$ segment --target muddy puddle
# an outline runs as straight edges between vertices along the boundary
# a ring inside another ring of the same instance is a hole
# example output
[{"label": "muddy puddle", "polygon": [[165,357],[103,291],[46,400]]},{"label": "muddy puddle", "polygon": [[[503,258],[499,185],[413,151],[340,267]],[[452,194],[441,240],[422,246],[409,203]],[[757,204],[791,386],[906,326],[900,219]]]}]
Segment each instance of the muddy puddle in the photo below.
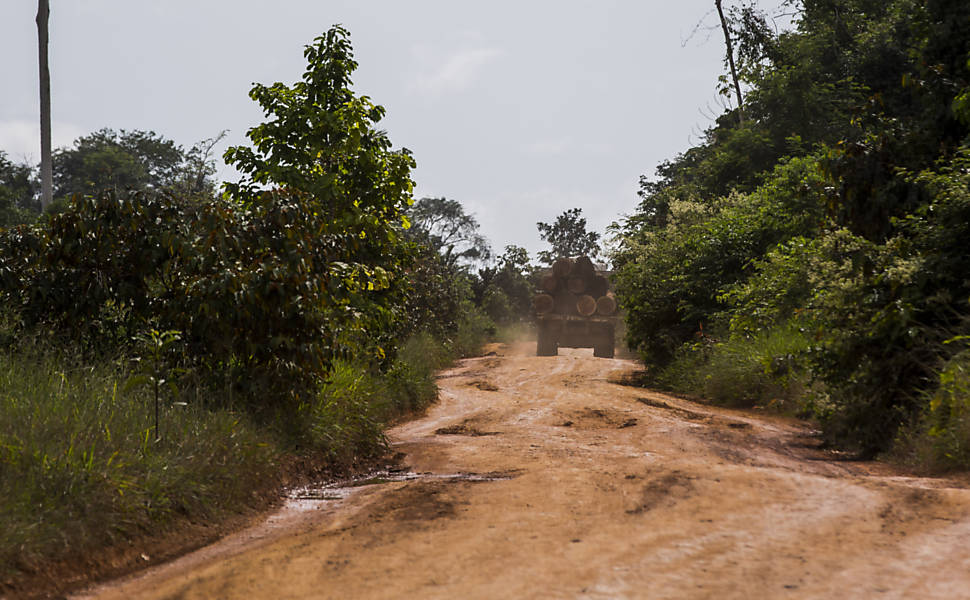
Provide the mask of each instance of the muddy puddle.
[{"label": "muddy puddle", "polygon": [[355,478],[326,483],[301,486],[288,491],[283,511],[315,510],[325,503],[344,500],[362,487],[380,485],[399,482],[425,481],[468,482],[472,483],[508,480],[519,475],[519,471],[500,471],[484,473],[462,472],[444,474],[427,472],[419,473],[408,470],[391,470],[375,471]]}]

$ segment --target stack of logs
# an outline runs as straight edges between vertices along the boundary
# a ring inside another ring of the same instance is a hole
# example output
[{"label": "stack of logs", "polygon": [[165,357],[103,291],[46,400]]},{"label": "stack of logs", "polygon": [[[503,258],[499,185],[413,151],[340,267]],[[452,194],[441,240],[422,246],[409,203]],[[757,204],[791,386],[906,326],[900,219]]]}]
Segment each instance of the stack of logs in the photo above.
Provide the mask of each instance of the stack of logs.
[{"label": "stack of logs", "polygon": [[541,292],[535,296],[533,301],[536,314],[540,316],[555,313],[563,315],[576,315],[587,317],[598,315],[609,317],[616,313],[617,305],[614,295],[609,289],[609,281],[602,275],[597,273],[594,265],[588,257],[582,256],[574,260],[569,258],[559,258],[553,263],[551,272],[541,279]]}]

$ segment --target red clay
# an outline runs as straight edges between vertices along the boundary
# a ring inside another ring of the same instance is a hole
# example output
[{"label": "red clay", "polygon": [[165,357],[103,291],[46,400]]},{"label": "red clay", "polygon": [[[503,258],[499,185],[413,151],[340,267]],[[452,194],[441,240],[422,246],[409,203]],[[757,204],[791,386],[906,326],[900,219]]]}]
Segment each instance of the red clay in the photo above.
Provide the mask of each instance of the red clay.
[{"label": "red clay", "polygon": [[425,417],[396,427],[388,434],[402,458],[402,473],[353,488],[319,490],[312,499],[294,502],[267,522],[174,562],[92,590],[77,598],[838,598],[954,598],[970,596],[970,491],[961,480],[906,477],[881,464],[835,462],[818,450],[807,426],[792,420],[714,408],[615,383],[636,368],[634,362],[593,358],[590,350],[566,350],[557,357],[534,357],[534,345],[499,348],[497,356],[467,360],[440,376],[441,400]]}]

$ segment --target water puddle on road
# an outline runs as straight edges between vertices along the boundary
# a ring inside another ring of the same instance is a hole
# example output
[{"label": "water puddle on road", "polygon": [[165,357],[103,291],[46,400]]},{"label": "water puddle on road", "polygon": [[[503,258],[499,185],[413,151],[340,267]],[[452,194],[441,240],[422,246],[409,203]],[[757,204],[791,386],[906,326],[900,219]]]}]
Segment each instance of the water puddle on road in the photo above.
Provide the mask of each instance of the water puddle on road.
[{"label": "water puddle on road", "polygon": [[380,470],[351,479],[319,484],[312,484],[295,488],[288,492],[285,509],[297,511],[319,509],[323,503],[344,500],[360,487],[410,481],[483,482],[509,480],[521,474],[519,470],[491,472],[485,473],[463,472],[445,474],[433,473],[420,473],[404,470]]}]

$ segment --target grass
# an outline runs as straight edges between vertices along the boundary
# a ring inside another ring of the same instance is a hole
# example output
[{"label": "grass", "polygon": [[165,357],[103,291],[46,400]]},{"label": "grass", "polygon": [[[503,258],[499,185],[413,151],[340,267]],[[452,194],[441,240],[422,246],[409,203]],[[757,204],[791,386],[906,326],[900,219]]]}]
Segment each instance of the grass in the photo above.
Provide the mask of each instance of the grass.
[{"label": "grass", "polygon": [[[350,468],[387,451],[383,432],[388,423],[428,406],[438,395],[433,373],[452,361],[455,351],[423,333],[406,343],[386,371],[342,361],[313,399],[271,422],[251,420],[246,412],[220,408],[232,404],[219,398],[222,391],[203,388],[180,390],[184,402],[162,401],[159,440],[155,440],[152,387],[125,389],[130,376],[120,361],[102,360],[95,366],[49,349],[30,352],[0,351],[0,590],[47,563],[72,560],[113,545],[126,544],[145,535],[177,529],[183,523],[215,520],[261,506],[280,484],[280,466],[292,458],[310,458],[313,465],[327,464],[333,470]],[[462,351],[470,352],[478,333],[471,339],[462,339]]]},{"label": "grass", "polygon": [[387,451],[383,431],[387,424],[407,414],[421,411],[437,398],[437,387],[434,381],[434,372],[452,362],[453,355],[429,334],[419,334],[404,344],[390,369],[383,374],[364,365],[348,362],[338,362],[330,380],[322,387],[314,402],[305,407],[301,420],[303,428],[297,436],[303,443],[326,455],[331,462],[339,466],[352,466],[361,460],[380,455]]},{"label": "grass", "polygon": [[0,352],[0,523],[0,571],[5,577],[31,568],[37,561],[67,558],[169,525],[175,517],[209,518],[251,504],[253,489],[265,488],[273,479],[278,454],[269,436],[259,432],[241,414],[189,405],[174,406],[166,402],[161,419],[161,440],[153,438],[153,406],[147,391],[123,392],[124,374],[110,363],[96,366],[80,365],[68,358],[50,353],[28,355]]},{"label": "grass", "polygon": [[893,454],[904,461],[935,472],[970,469],[970,351],[965,350],[950,359],[940,372],[936,389],[925,395],[925,408],[921,419],[911,426],[902,428],[896,442]]},{"label": "grass", "polygon": [[749,337],[734,337],[722,342],[704,341],[683,350],[673,363],[662,370],[656,377],[657,383],[674,391],[700,396],[717,404],[738,407],[762,406],[775,408],[783,412],[799,412],[809,387],[810,376],[800,363],[800,356],[809,346],[809,341],[798,329],[783,327]]}]

